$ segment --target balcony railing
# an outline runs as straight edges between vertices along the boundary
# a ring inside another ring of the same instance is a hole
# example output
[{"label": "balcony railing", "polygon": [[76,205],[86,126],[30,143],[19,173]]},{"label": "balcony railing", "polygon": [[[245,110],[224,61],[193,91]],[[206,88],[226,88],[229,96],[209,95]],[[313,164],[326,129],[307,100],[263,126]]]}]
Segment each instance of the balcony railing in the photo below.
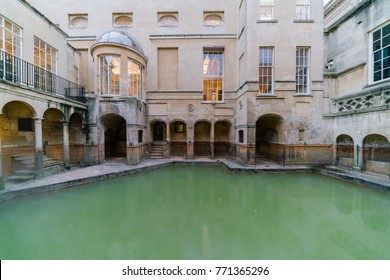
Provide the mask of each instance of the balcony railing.
[{"label": "balcony railing", "polygon": [[17,57],[0,50],[0,80],[6,80],[14,83],[47,93],[55,95],[59,95],[80,102],[85,102],[85,93],[84,88],[77,84],[63,78],[51,72],[27,62]]}]

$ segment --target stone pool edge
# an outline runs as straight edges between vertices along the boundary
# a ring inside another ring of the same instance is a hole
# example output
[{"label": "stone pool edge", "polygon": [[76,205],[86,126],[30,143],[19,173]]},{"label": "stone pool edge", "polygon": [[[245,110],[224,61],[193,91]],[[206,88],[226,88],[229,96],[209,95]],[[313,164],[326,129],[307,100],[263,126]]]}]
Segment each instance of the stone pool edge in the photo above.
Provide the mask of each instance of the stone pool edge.
[{"label": "stone pool edge", "polygon": [[324,167],[302,166],[266,167],[246,166],[242,166],[230,161],[225,160],[205,161],[171,160],[163,162],[145,165],[128,166],[128,168],[120,170],[114,170],[102,174],[60,181],[55,183],[45,182],[44,178],[39,182],[37,182],[18,187],[4,190],[0,191],[0,204],[8,200],[40,193],[59,190],[95,182],[152,170],[176,165],[181,166],[189,165],[192,166],[220,166],[225,168],[232,172],[243,173],[314,173],[353,183],[363,187],[381,191],[390,192],[390,180],[373,180],[373,179],[353,171],[349,172],[335,168],[331,169]]}]

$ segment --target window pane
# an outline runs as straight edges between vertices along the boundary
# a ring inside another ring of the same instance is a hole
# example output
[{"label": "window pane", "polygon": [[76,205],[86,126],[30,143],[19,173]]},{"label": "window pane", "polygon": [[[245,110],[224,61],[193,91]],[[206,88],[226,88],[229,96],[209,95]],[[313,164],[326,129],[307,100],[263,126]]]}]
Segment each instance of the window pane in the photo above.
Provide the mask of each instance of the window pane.
[{"label": "window pane", "polygon": [[384,69],[388,69],[390,66],[390,58],[385,59],[383,60],[383,64],[382,64]]},{"label": "window pane", "polygon": [[380,49],[381,47],[381,40],[379,40],[373,43],[373,50],[375,51]]},{"label": "window pane", "polygon": [[273,18],[272,12],[273,8],[271,7],[260,7],[260,20],[269,20]]},{"label": "window pane", "polygon": [[381,73],[379,70],[378,72],[374,72],[374,81],[378,81],[381,80]]},{"label": "window pane", "polygon": [[12,30],[12,26],[11,22],[7,21],[9,20],[4,20],[5,25],[4,25],[6,29],[10,30],[11,32]]},{"label": "window pane", "polygon": [[386,47],[388,48],[384,48],[383,51],[383,57],[388,57],[390,54],[390,47]]},{"label": "window pane", "polygon": [[382,51],[376,51],[374,54],[374,61],[377,61],[381,59],[382,57]]},{"label": "window pane", "polygon": [[296,13],[297,19],[305,20],[309,19],[309,7],[307,6],[297,6],[296,9]]},{"label": "window pane", "polygon": [[386,68],[385,70],[384,68],[383,75],[383,79],[385,79],[390,78],[390,68]]},{"label": "window pane", "polygon": [[373,33],[373,41],[377,41],[381,36],[381,30],[379,30]]},{"label": "window pane", "polygon": [[387,36],[382,39],[382,47],[386,47],[386,46],[390,45],[390,35]]},{"label": "window pane", "polygon": [[389,24],[383,28],[383,32],[382,30],[383,36],[385,36],[390,35],[390,24]]},{"label": "window pane", "polygon": [[380,60],[374,63],[374,71],[380,71],[382,68],[382,60]]}]

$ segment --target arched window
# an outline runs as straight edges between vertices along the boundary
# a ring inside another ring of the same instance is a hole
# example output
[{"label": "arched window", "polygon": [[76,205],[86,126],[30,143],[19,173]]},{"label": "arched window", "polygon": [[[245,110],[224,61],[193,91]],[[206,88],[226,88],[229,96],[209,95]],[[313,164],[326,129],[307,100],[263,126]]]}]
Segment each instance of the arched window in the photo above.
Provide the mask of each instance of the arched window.
[{"label": "arched window", "polygon": [[243,130],[239,130],[239,143],[243,143],[244,141],[244,135]]}]

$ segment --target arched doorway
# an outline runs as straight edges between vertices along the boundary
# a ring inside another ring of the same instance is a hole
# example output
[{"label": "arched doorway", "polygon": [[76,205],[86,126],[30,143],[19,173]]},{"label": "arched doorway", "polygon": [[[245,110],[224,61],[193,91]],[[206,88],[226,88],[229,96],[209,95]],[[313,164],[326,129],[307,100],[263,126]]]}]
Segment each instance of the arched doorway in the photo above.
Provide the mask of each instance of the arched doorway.
[{"label": "arched doorway", "polygon": [[82,117],[79,114],[75,113],[73,114],[72,114],[69,120],[69,143],[70,159],[70,163],[73,164],[78,164],[83,160],[84,148],[84,134],[82,129],[83,121]]},{"label": "arched doorway", "polygon": [[43,116],[42,124],[43,144],[44,155],[48,157],[56,160],[62,162],[64,161],[64,145],[63,128],[64,114],[60,110],[53,108],[49,108],[51,109],[46,110]]},{"label": "arched doorway", "polygon": [[118,115],[114,114],[110,114],[102,117],[101,120],[101,129],[104,133],[104,155],[105,159],[111,158],[121,158],[126,157],[126,139],[127,132],[126,127],[126,120],[122,117]]},{"label": "arched doorway", "polygon": [[281,116],[272,114],[268,114],[259,118],[256,123],[256,157],[261,159],[265,159],[279,162],[283,161],[283,157],[282,146],[280,143],[281,134],[282,130],[283,120]]},{"label": "arched doorway", "polygon": [[153,142],[161,142],[166,141],[166,123],[162,121],[155,121],[151,123],[152,133]]},{"label": "arched doorway", "polygon": [[385,136],[377,134],[373,134],[366,136],[363,140],[363,169],[365,170],[387,175],[390,174],[390,145],[389,141]]},{"label": "arched doorway", "polygon": [[343,134],[344,135],[339,135],[336,139],[336,164],[341,166],[352,167],[354,166],[354,142],[351,136]]},{"label": "arched doorway", "polygon": [[16,101],[12,101],[3,106],[0,116],[0,166],[1,170],[0,175],[7,177],[18,170],[25,169],[22,162],[25,161],[25,156],[30,155],[32,163],[34,158],[35,136],[34,120],[33,119],[36,115],[34,109],[24,102]]},{"label": "arched doorway", "polygon": [[170,124],[170,155],[173,156],[184,156],[184,158],[187,154],[187,128],[186,124],[182,121],[175,121]]},{"label": "arched doorway", "polygon": [[229,153],[230,148],[230,144],[229,140],[231,124],[229,122],[225,121],[217,121],[214,125],[214,155],[217,157],[226,157]]},{"label": "arched doorway", "polygon": [[197,156],[210,156],[210,137],[211,125],[209,122],[205,121],[199,121],[195,124],[194,129],[194,155]]}]

